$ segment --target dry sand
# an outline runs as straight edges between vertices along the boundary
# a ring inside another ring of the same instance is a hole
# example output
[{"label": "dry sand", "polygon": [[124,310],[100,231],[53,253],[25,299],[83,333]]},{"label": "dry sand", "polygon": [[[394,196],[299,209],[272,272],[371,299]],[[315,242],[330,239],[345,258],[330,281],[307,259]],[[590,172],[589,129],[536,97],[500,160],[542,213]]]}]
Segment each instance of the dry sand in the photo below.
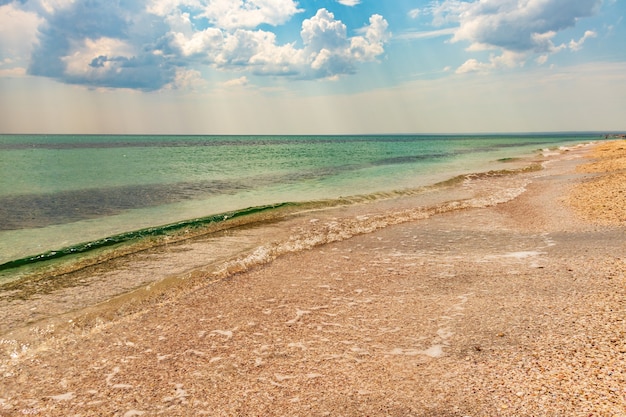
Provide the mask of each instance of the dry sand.
[{"label": "dry sand", "polygon": [[578,186],[570,193],[568,202],[584,217],[593,221],[605,224],[626,224],[626,141],[617,141],[598,145],[590,155],[595,161],[577,167],[577,171],[584,173],[594,173],[599,175],[591,177]]},{"label": "dry sand", "polygon": [[264,266],[150,302],[150,308],[95,326],[69,328],[60,333],[39,326],[30,330],[43,341],[37,348],[23,346],[15,339],[2,340],[13,356],[1,358],[0,415],[98,416],[458,416],[626,416],[626,261],[624,209],[624,141],[618,141],[598,146],[587,166],[574,156],[558,158],[539,173],[530,173],[525,193],[510,202],[490,207],[455,211],[394,226],[302,252],[285,255]]}]

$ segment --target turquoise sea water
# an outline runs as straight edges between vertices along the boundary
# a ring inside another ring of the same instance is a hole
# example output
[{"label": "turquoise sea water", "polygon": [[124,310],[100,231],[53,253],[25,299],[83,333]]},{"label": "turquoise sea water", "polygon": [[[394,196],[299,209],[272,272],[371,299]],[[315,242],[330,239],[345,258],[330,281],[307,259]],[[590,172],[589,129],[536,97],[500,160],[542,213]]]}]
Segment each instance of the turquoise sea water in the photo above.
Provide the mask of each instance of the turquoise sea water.
[{"label": "turquoise sea water", "polygon": [[270,212],[273,205],[289,202],[299,203],[366,195],[372,198],[390,192],[405,192],[462,174],[503,168],[501,160],[532,155],[540,150],[600,139],[600,134],[581,134],[453,136],[394,135],[390,136],[166,136],[0,135],[0,266],[23,258],[29,262],[41,254],[66,248],[85,248],[110,236],[138,237],[133,231],[149,229],[152,234],[168,231],[167,224],[180,223],[177,227],[187,227],[185,221],[202,218],[207,222],[217,222],[227,216],[245,214],[244,208],[265,206]]}]

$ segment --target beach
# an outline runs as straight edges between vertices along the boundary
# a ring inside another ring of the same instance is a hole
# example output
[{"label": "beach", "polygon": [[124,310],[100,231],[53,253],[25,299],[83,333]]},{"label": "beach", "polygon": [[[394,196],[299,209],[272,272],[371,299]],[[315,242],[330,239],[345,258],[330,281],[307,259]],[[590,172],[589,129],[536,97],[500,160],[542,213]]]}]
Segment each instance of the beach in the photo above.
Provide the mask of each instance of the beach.
[{"label": "beach", "polygon": [[[626,141],[618,140],[559,151],[540,161],[542,168],[468,176],[461,182],[423,194],[286,216],[275,233],[275,244],[257,247],[250,230],[240,232],[250,239],[250,253],[215,267],[202,258],[202,240],[181,243],[168,251],[170,264],[197,250],[196,264],[183,266],[168,280],[150,283],[123,296],[90,303],[26,327],[8,329],[0,342],[0,415],[87,416],[186,416],[190,415],[233,416],[626,416],[626,229],[625,200]],[[37,295],[15,304],[15,323],[37,304]],[[136,262],[148,263],[160,254],[154,252]],[[67,298],[79,297],[78,292],[61,288]],[[62,297],[45,299],[51,309]]]}]

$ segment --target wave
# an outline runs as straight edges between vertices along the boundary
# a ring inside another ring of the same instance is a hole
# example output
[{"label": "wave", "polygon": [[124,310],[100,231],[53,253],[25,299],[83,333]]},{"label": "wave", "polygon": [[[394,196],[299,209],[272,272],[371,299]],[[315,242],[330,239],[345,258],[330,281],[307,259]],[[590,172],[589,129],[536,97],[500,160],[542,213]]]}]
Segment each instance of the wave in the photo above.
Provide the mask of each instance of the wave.
[{"label": "wave", "polygon": [[[385,200],[422,195],[430,191],[463,185],[478,184],[480,180],[499,177],[541,169],[541,165],[533,164],[523,168],[459,175],[433,185],[410,189],[351,196],[334,199],[299,202],[287,202],[251,207],[173,223],[131,231],[42,253],[13,260],[0,264],[0,273],[23,267],[29,267],[82,254],[99,253],[79,262],[71,263],[70,270],[74,270],[163,244],[186,240],[233,228],[254,224],[276,221],[288,215],[314,210],[368,203]],[[488,189],[479,196],[466,200],[447,201],[433,206],[422,206],[407,210],[387,212],[383,215],[359,217],[345,220],[342,224],[332,224],[321,229],[313,225],[305,234],[290,237],[289,241],[267,247],[261,247],[254,253],[223,266],[217,274],[222,275],[242,270],[254,264],[262,263],[288,252],[303,250],[322,244],[346,239],[357,234],[367,233],[383,227],[429,217],[434,214],[473,207],[483,207],[507,201],[523,192],[524,183],[516,188],[512,184],[496,189]],[[114,250],[106,255],[97,251],[109,248]]]},{"label": "wave", "polygon": [[88,252],[99,249],[148,238],[168,235],[172,235],[182,230],[189,232],[196,229],[214,226],[210,231],[216,231],[226,227],[225,223],[246,216],[250,216],[272,210],[293,206],[295,203],[284,203],[254,207],[178,222],[156,227],[151,227],[123,233],[88,242],[81,243],[56,250],[49,251],[39,254],[10,261],[0,264],[0,271],[16,268],[23,266]]},{"label": "wave", "polygon": [[[81,325],[99,323],[103,314],[108,317],[127,314],[166,292],[173,294],[184,293],[214,280],[221,280],[271,262],[278,257],[307,250],[404,223],[421,221],[440,214],[472,208],[492,206],[512,200],[524,192],[535,176],[532,172],[540,169],[541,165],[531,165],[524,168],[493,171],[457,176],[436,184],[418,188],[335,199],[266,205],[129,232],[5,263],[0,266],[0,292],[7,308],[14,312],[0,327],[0,333],[52,319],[51,323],[63,323],[55,319],[69,312],[91,307]],[[69,301],[49,311],[31,311],[30,307],[50,298],[58,297],[59,291],[70,295]],[[513,175],[526,172],[531,175]]]},{"label": "wave", "polygon": [[367,234],[391,226],[426,219],[432,216],[459,210],[489,207],[510,201],[523,193],[531,179],[526,177],[513,181],[507,178],[505,184],[494,185],[491,180],[521,172],[531,172],[542,168],[538,165],[533,165],[519,170],[504,170],[458,176],[432,186],[400,193],[396,193],[395,197],[407,197],[437,188],[452,187],[459,185],[470,188],[475,188],[471,198],[449,200],[429,205],[423,205],[397,210],[388,210],[381,214],[366,214],[323,222],[312,219],[309,225],[285,240],[259,246],[251,252],[225,262],[218,266],[211,274],[216,278],[223,278],[246,271],[256,266],[268,263],[285,254],[307,250],[325,244],[346,240],[358,235]]}]

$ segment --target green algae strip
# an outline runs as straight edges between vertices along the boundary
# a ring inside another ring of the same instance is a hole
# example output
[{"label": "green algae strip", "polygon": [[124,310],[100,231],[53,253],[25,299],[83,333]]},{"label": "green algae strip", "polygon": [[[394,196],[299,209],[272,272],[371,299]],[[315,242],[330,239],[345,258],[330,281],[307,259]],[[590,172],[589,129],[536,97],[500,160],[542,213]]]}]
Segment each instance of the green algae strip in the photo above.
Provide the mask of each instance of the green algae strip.
[{"label": "green algae strip", "polygon": [[101,249],[132,241],[153,237],[173,235],[178,231],[196,229],[212,225],[218,225],[234,219],[272,211],[272,210],[298,207],[302,210],[336,206],[346,204],[350,205],[383,198],[390,198],[409,195],[422,192],[430,188],[454,186],[469,178],[490,177],[515,174],[540,170],[542,165],[534,163],[521,168],[500,170],[469,174],[463,174],[435,184],[414,189],[383,193],[375,193],[368,195],[360,195],[335,199],[294,203],[288,202],[252,207],[169,224],[161,226],[151,227],[123,233],[88,242],[81,243],[56,250],[47,251],[43,253],[6,262],[0,265],[0,272],[78,254],[86,253],[97,249]]},{"label": "green algae strip", "polygon": [[46,261],[62,258],[67,256],[89,252],[94,250],[108,247],[127,242],[146,238],[162,236],[186,229],[194,229],[214,224],[222,223],[228,220],[260,213],[272,210],[294,206],[295,203],[286,202],[277,204],[259,206],[188,220],[155,227],[151,227],[123,233],[92,241],[69,246],[61,249],[48,251],[43,253],[6,262],[0,265],[0,271],[7,270]]}]

